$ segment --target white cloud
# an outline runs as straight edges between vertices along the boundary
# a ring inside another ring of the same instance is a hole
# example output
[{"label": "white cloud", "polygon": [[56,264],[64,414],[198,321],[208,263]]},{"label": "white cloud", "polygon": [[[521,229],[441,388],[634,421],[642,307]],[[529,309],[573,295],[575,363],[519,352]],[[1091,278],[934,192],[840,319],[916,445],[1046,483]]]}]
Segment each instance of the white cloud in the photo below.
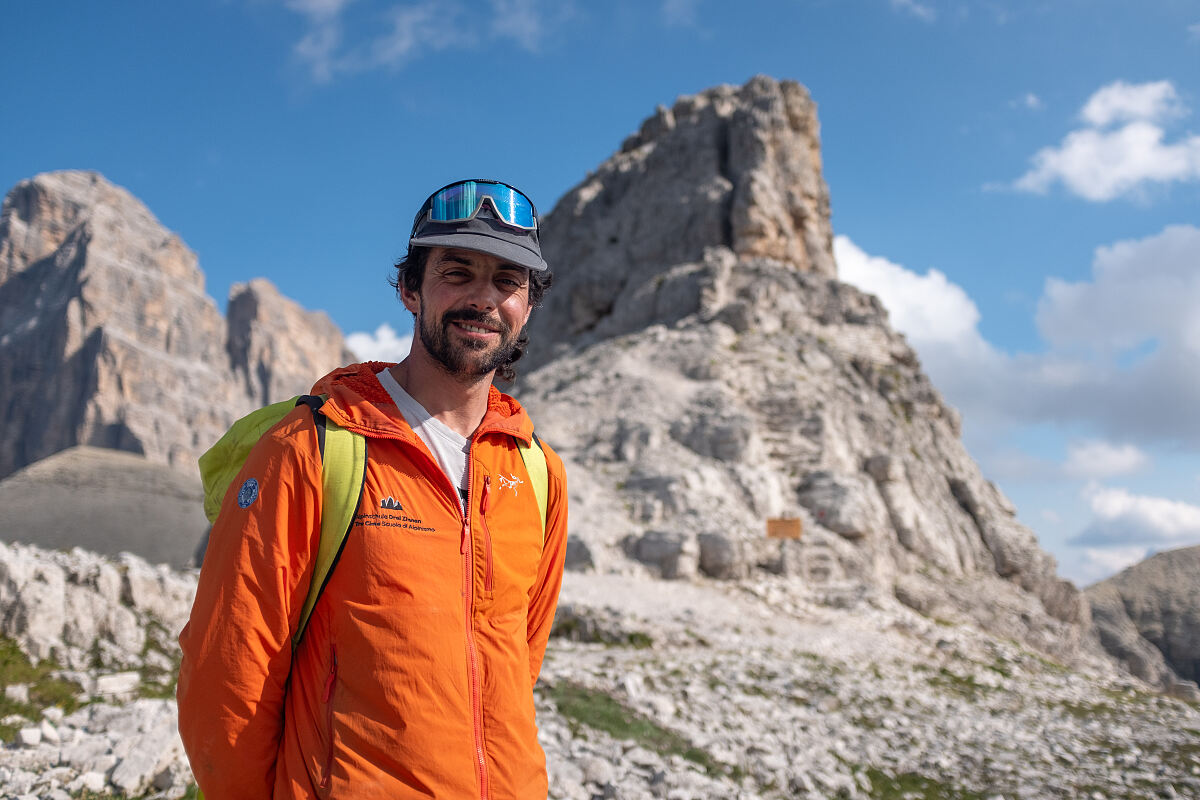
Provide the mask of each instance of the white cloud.
[{"label": "white cloud", "polygon": [[379,69],[396,69],[419,57],[454,45],[479,41],[509,39],[529,52],[535,52],[555,27],[564,23],[574,12],[570,2],[550,3],[545,0],[489,0],[486,14],[472,8],[469,14],[462,3],[451,0],[424,0],[420,2],[392,3],[385,10],[359,14],[360,19],[349,13],[353,0],[291,0],[285,7],[307,18],[308,31],[293,48],[296,56],[318,83],[326,83],[339,76]]},{"label": "white cloud", "polygon": [[[1147,185],[1200,180],[1200,136],[1186,136],[1168,143],[1162,123],[1186,113],[1171,82],[1161,81],[1134,85],[1116,82],[1095,92],[1080,112],[1086,127],[1068,133],[1057,147],[1044,147],[1033,156],[1031,169],[1013,183],[1015,189],[1043,194],[1059,181],[1077,196],[1097,202],[1143,191]],[[1109,127],[1117,122],[1125,122],[1121,127]]]},{"label": "white cloud", "polygon": [[1116,547],[1176,547],[1200,542],[1200,506],[1165,498],[1133,494],[1124,488],[1107,488],[1092,485],[1085,491],[1093,516],[1092,522],[1078,535],[1070,541],[1074,544],[1105,548]]},{"label": "white cloud", "polygon": [[1166,227],[1161,233],[1141,240],[1126,240],[1096,249],[1090,281],[1068,282],[1053,278],[1048,279],[1037,312],[1037,324],[1043,338],[1060,350],[1083,346],[1102,353],[1123,353],[1153,341],[1168,349],[1189,351],[1200,357],[1200,229],[1186,224]]},{"label": "white cloud", "polygon": [[931,6],[922,3],[917,0],[888,0],[893,9],[909,14],[925,22],[933,22],[936,18],[936,12]]},{"label": "white cloud", "polygon": [[544,12],[536,0],[489,0],[493,11],[492,32],[498,38],[510,38],[527,51],[537,52],[544,34]]},{"label": "white cloud", "polygon": [[444,49],[454,41],[453,27],[449,24],[454,13],[431,2],[422,5],[398,7],[392,9],[388,15],[390,27],[385,33],[374,40],[360,54],[348,56],[346,63],[356,71],[367,70],[378,67],[396,68],[406,62],[422,48],[427,51]]},{"label": "white cloud", "polygon": [[315,18],[332,18],[338,16],[342,11],[353,0],[288,0],[285,5],[291,10]]},{"label": "white cloud", "polygon": [[1159,126],[1146,122],[1133,122],[1119,129],[1111,131],[1087,129],[1070,132],[1060,146],[1043,148],[1033,158],[1033,168],[1014,183],[1016,189],[1043,194],[1055,183],[1060,181],[1072,192],[1086,199],[1097,202],[1107,201],[1142,188],[1146,183],[1166,183],[1200,179],[1200,136],[1191,136],[1172,144],[1163,143],[1165,133]]},{"label": "white cloud", "polygon": [[1094,436],[1141,446],[1158,442],[1200,453],[1200,308],[1200,228],[1180,224],[1141,240],[1121,242],[1096,250],[1092,280],[1073,283],[1049,279],[1038,307],[1037,324],[1047,347],[1043,353],[1006,354],[992,345],[978,332],[979,311],[964,291],[933,269],[922,276],[884,259],[866,254],[844,236],[834,240],[841,278],[881,297],[895,327],[908,337],[938,389],[962,412],[975,448],[996,447],[1014,427],[1043,423],[1061,423],[1090,429]]},{"label": "white cloud", "polygon": [[412,339],[411,335],[399,336],[389,324],[383,323],[373,333],[357,332],[349,334],[346,338],[347,347],[359,358],[365,361],[379,361],[398,362],[408,355]]},{"label": "white cloud", "polygon": [[1189,34],[1189,38],[1193,41],[1200,41],[1200,23],[1195,23],[1188,25],[1187,30]]},{"label": "white cloud", "polygon": [[690,27],[695,25],[697,20],[697,8],[700,0],[662,0],[661,13],[664,21],[668,27]]},{"label": "white cloud", "polygon": [[1083,548],[1082,557],[1075,570],[1081,584],[1086,585],[1114,574],[1146,558],[1151,554],[1152,548],[1141,546],[1122,546],[1109,548]]},{"label": "white cloud", "polygon": [[980,315],[977,307],[961,287],[951,282],[938,270],[930,269],[923,276],[884,258],[867,254],[845,236],[836,236],[833,244],[840,279],[879,297],[888,311],[891,324],[909,340],[935,384],[955,406],[966,411],[969,421],[986,423],[996,412],[1007,413],[1007,405],[996,400],[996,385],[1002,385],[1010,369],[1005,357],[984,339],[978,330]]},{"label": "white cloud", "polygon": [[1140,121],[1159,122],[1184,115],[1186,112],[1172,83],[1166,80],[1141,84],[1129,84],[1119,80],[1093,93],[1081,111],[1081,118],[1092,127],[1104,127],[1116,122]]},{"label": "white cloud", "polygon": [[1068,449],[1068,457],[1064,467],[1064,472],[1071,477],[1093,479],[1108,478],[1131,473],[1141,470],[1148,465],[1149,459],[1141,449],[1132,444],[1115,445],[1108,442],[1096,440],[1088,440],[1071,444]]},{"label": "white cloud", "polygon": [[834,253],[841,279],[879,297],[887,308],[893,325],[908,336],[913,343],[955,343],[971,335],[980,319],[978,309],[962,288],[950,282],[942,272],[932,268],[922,276],[884,258],[868,255],[845,236],[836,236],[834,244]]},{"label": "white cloud", "polygon": [[1039,96],[1031,92],[1028,92],[1018,99],[1012,102],[1011,105],[1018,106],[1031,110],[1040,110],[1044,107],[1044,103]]}]

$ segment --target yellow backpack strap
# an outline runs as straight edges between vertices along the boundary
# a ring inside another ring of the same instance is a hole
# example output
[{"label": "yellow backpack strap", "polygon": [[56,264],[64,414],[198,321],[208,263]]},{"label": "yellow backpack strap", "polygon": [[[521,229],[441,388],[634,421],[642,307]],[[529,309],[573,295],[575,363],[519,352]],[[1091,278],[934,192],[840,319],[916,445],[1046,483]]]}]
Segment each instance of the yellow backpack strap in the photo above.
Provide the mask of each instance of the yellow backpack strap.
[{"label": "yellow backpack strap", "polygon": [[548,485],[548,471],[546,458],[540,442],[534,433],[531,444],[527,444],[519,438],[515,439],[518,449],[531,480],[532,486],[538,506],[542,525],[543,546],[545,542],[547,513]]},{"label": "yellow backpack strap", "polygon": [[322,453],[323,495],[320,538],[316,562],[312,578],[293,641],[293,648],[299,645],[313,610],[342,551],[362,494],[367,460],[367,441],[362,435],[345,429],[327,420],[323,414],[317,413],[318,435],[323,441]]}]

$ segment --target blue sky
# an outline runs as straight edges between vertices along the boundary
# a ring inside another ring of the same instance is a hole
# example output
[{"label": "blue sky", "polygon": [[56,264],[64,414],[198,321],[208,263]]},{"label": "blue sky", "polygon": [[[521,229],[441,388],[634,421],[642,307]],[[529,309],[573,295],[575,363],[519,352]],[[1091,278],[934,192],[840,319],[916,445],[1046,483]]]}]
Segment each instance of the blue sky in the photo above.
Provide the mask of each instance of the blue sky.
[{"label": "blue sky", "polygon": [[620,145],[657,106],[719,83],[740,84],[756,73],[799,80],[817,100],[842,277],[880,294],[940,388],[964,414],[967,445],[1071,578],[1086,584],[1156,549],[1200,543],[1200,109],[1200,6],[1190,0],[973,2],[942,0],[779,0],[736,4],[706,0],[618,0],[602,4],[565,1],[193,0],[185,3],[9,3],[0,37],[0,78],[6,121],[0,128],[0,187],[55,168],[93,168],[132,192],[199,254],[211,294],[223,305],[231,284],[262,275],[307,307],[325,309],[345,332],[376,336],[385,323],[400,338],[410,325],[385,281],[419,203],[433,189],[459,176],[497,177],[521,185],[544,211]]}]

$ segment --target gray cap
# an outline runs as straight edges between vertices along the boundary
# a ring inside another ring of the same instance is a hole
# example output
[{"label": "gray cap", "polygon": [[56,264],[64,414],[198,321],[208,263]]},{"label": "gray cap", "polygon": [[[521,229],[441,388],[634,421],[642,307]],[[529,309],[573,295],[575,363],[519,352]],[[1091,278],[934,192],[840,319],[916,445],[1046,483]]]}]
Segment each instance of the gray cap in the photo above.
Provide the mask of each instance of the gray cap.
[{"label": "gray cap", "polygon": [[490,254],[509,262],[538,272],[550,269],[541,254],[538,229],[528,230],[512,227],[498,220],[486,202],[473,217],[467,220],[452,222],[441,222],[430,220],[427,209],[423,208],[414,224],[409,246],[431,247],[436,246],[461,248]]}]

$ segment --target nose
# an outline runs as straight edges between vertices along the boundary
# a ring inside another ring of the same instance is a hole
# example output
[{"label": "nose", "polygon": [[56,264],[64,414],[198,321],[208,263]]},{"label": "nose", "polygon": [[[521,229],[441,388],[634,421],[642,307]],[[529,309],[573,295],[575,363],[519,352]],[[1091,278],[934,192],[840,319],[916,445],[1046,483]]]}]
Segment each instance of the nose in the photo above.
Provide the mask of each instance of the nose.
[{"label": "nose", "polygon": [[499,306],[499,291],[490,279],[477,277],[471,285],[467,300],[469,306],[473,309],[486,312],[494,311]]}]

